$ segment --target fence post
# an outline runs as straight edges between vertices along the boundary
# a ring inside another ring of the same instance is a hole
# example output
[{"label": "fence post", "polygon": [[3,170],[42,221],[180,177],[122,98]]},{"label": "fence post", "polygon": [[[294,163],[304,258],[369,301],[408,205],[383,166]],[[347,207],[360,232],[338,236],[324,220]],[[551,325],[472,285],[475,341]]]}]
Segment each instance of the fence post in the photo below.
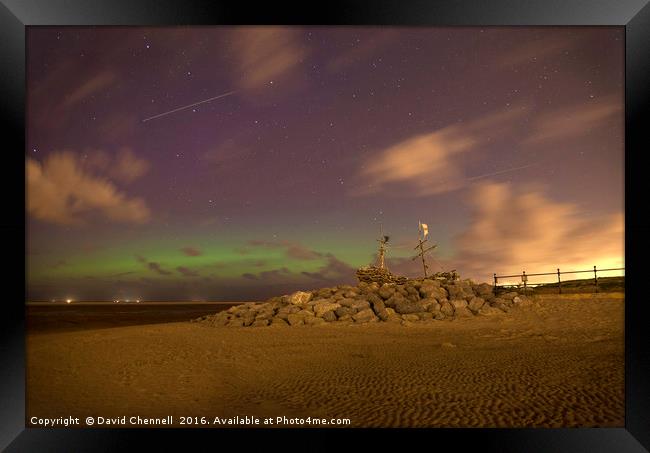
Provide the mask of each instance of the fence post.
[{"label": "fence post", "polygon": [[494,282],[493,293],[496,297],[497,293],[497,277],[495,272],[494,275]]},{"label": "fence post", "polygon": [[524,295],[528,294],[527,293],[527,279],[525,271],[525,269],[522,274],[522,278],[524,285]]},{"label": "fence post", "polygon": [[557,270],[558,282],[558,286],[559,294],[561,294],[562,293],[561,286],[560,270],[558,267]]},{"label": "fence post", "polygon": [[595,264],[594,266],[594,273],[595,291],[598,292],[599,292],[597,277],[597,272]]}]

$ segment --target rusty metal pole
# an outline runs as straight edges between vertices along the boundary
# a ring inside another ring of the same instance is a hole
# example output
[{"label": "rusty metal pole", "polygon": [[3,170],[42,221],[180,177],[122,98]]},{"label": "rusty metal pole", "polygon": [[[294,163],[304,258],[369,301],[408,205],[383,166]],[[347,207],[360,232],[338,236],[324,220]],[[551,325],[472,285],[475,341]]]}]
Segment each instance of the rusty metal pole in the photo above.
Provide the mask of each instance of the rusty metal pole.
[{"label": "rusty metal pole", "polygon": [[527,279],[526,274],[524,269],[522,276],[522,278],[524,285],[524,295],[528,294],[527,293]]},{"label": "rusty metal pole", "polygon": [[597,276],[597,272],[595,264],[594,267],[594,273],[595,291],[598,292],[599,292],[598,285]]},{"label": "rusty metal pole", "polygon": [[497,291],[497,276],[495,272],[494,275],[494,282],[493,293],[496,297]]},{"label": "rusty metal pole", "polygon": [[558,289],[560,295],[562,293],[561,286],[560,269],[558,268],[557,267],[558,284]]}]

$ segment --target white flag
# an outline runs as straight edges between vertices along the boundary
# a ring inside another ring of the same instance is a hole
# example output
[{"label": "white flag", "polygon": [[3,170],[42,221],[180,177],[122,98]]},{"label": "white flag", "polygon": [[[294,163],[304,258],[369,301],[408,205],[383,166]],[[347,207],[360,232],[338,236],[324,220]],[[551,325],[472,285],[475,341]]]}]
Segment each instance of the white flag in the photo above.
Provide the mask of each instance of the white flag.
[{"label": "white flag", "polygon": [[426,237],[428,234],[428,225],[420,222],[420,228],[423,233],[423,237]]}]

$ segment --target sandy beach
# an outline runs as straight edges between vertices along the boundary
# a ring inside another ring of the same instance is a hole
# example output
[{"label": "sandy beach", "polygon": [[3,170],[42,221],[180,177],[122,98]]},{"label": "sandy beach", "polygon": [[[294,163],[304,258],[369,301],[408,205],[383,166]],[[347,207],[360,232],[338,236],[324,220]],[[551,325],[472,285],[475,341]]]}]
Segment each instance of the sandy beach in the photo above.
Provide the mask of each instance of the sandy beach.
[{"label": "sandy beach", "polygon": [[27,336],[27,417],[51,417],[173,417],[173,426],[180,426],[180,417],[291,417],[349,418],[353,427],[624,427],[624,296],[617,294],[536,296],[533,306],[515,308],[508,313],[426,323],[409,327],[388,323],[286,327],[217,328],[198,323],[180,322],[62,332],[33,333]]}]

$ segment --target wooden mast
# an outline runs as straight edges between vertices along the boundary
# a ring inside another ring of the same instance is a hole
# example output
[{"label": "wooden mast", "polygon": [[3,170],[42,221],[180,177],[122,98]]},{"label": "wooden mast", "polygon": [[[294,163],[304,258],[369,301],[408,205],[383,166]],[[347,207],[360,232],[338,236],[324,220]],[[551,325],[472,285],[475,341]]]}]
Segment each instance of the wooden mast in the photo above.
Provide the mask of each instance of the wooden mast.
[{"label": "wooden mast", "polygon": [[435,244],[428,248],[424,250],[424,244],[429,240],[424,237],[424,231],[419,227],[418,238],[418,245],[414,248],[415,250],[419,249],[421,251],[416,256],[411,259],[415,260],[418,256],[421,257],[423,268],[424,278],[427,278],[427,272],[428,266],[425,259],[425,253],[435,248],[437,245]]},{"label": "wooden mast", "polygon": [[383,235],[383,228],[380,223],[380,238],[376,240],[380,243],[378,253],[378,260],[377,267],[381,269],[386,269],[385,262],[385,245],[388,240],[388,237]]}]

